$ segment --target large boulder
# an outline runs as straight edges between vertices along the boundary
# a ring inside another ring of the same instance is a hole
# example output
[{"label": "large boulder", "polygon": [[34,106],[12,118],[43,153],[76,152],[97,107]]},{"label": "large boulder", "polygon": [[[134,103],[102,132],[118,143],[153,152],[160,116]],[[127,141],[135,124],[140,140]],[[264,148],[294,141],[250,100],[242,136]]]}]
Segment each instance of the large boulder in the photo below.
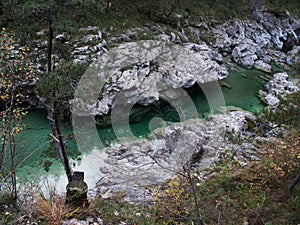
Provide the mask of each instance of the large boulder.
[{"label": "large boulder", "polygon": [[239,45],[233,49],[232,56],[233,60],[238,64],[246,68],[251,68],[254,66],[255,62],[258,58],[256,54],[255,54],[257,50],[255,49],[257,48],[252,45],[246,44],[241,44],[243,45]]},{"label": "large boulder", "polygon": [[[258,7],[253,13],[252,20],[244,20],[244,21],[237,19],[212,28],[212,32],[216,40],[214,46],[216,48],[224,55],[232,54],[233,60],[238,64],[246,68],[250,68],[254,67],[261,68],[269,72],[269,68],[268,64],[272,61],[276,61],[282,67],[286,68],[286,64],[291,66],[294,62],[293,58],[297,58],[297,54],[294,50],[299,43],[298,38],[299,40],[300,25],[299,21],[291,19],[288,14],[283,13],[278,15],[265,9]],[[285,53],[286,51],[290,51],[288,57]],[[261,60],[260,61],[256,63],[257,60]]]},{"label": "large boulder", "polygon": [[[174,92],[179,92],[183,88],[187,88],[192,87],[195,83],[202,84],[219,80],[225,78],[228,74],[226,68],[212,60],[211,49],[206,45],[199,45],[190,43],[182,45],[169,44],[165,42],[149,40],[149,41],[130,42],[124,43],[102,55],[96,63],[92,65],[96,68],[93,74],[89,69],[80,80],[85,89],[93,90],[96,97],[95,102],[81,102],[80,96],[75,97],[73,105],[82,106],[88,108],[88,111],[94,115],[100,115],[107,114],[115,104],[132,105],[138,103],[146,106],[160,99],[162,96],[170,98],[182,97]],[[116,97],[123,100],[116,103]],[[85,82],[85,80],[93,80],[93,82]]]},{"label": "large boulder", "polygon": [[292,50],[287,53],[287,64],[289,64],[291,66],[296,65],[300,65],[300,46],[295,46]]}]

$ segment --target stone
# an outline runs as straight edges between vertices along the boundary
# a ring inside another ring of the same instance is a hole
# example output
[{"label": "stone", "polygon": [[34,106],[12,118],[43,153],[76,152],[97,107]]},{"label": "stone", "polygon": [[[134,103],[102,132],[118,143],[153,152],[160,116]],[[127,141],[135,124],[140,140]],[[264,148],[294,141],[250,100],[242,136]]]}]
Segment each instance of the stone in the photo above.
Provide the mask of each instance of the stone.
[{"label": "stone", "polygon": [[80,42],[86,43],[88,42],[92,42],[99,41],[100,39],[99,34],[90,34],[83,36],[80,40]]},{"label": "stone", "polygon": [[[213,35],[216,40],[213,46],[218,49],[220,53],[224,56],[231,54],[234,61],[238,64],[246,68],[251,68],[254,66],[269,72],[269,67],[258,62],[255,66],[256,60],[261,60],[265,63],[269,64],[271,61],[275,61],[281,67],[288,69],[286,65],[295,66],[295,61],[298,61],[297,55],[296,51],[292,51],[299,42],[297,39],[300,32],[299,20],[292,19],[287,14],[279,15],[279,16],[263,8],[259,7],[254,10],[251,20],[243,20],[236,19],[232,21],[229,21],[221,25],[211,28]],[[286,51],[291,51],[287,58],[286,54],[280,50],[283,49]]]},{"label": "stone", "polygon": [[[144,41],[124,43],[100,56],[96,62],[96,66],[99,66],[99,70],[103,75],[103,80],[108,80],[102,90],[102,96],[96,103],[83,106],[89,108],[93,115],[100,115],[107,114],[111,108],[122,105],[126,106],[138,103],[146,106],[158,100],[163,96],[174,96],[176,99],[177,94],[174,95],[176,89],[192,87],[196,82],[205,83],[220,80],[224,78],[228,75],[227,69],[211,59],[210,48],[206,45],[199,45],[191,43],[187,43],[182,46],[174,44],[168,45],[166,42],[149,40]],[[74,98],[73,104],[81,107],[83,103],[76,102],[81,100]],[[113,58],[115,59],[109,67],[104,64]],[[88,87],[89,89],[97,91],[95,87]],[[76,113],[83,113],[79,108]],[[107,75],[111,76],[105,78]]]},{"label": "stone", "polygon": [[256,53],[256,49],[253,45],[245,44],[241,44],[233,49],[232,53],[232,57],[235,62],[240,65],[244,67],[249,69],[253,67],[255,63],[255,60],[259,58],[257,57]]},{"label": "stone", "polygon": [[40,36],[45,36],[47,32],[47,30],[42,30],[35,33],[37,34],[35,35]]},{"label": "stone", "polygon": [[218,82],[221,87],[225,87],[229,89],[230,89],[233,87],[227,82],[222,80]]},{"label": "stone", "polygon": [[272,41],[274,45],[277,49],[282,49],[283,47],[288,48],[290,48],[294,46],[297,42],[297,36],[292,28],[290,23],[289,22],[289,16],[285,14],[277,15],[275,15],[275,13],[270,12],[266,10],[257,9],[256,14],[257,14],[259,18],[259,22],[271,36],[272,37]]},{"label": "stone", "polygon": [[[160,136],[154,135],[147,140],[139,140],[113,146],[107,150],[108,159],[118,160],[118,166],[111,165],[107,164],[103,165],[109,173],[105,174],[104,178],[99,181],[97,185],[100,193],[109,190],[103,197],[108,197],[117,192],[125,192],[124,200],[132,203],[151,202],[153,197],[151,193],[151,187],[156,186],[172,177],[177,172],[181,170],[185,164],[191,161],[193,164],[203,170],[212,166],[218,161],[220,156],[226,147],[231,146],[226,139],[226,132],[231,132],[235,135],[241,137],[247,137],[252,134],[249,130],[249,120],[255,124],[256,119],[254,114],[236,109],[225,114],[211,115],[208,121],[201,121],[192,119],[180,124],[175,124],[159,129],[165,129]],[[236,156],[239,161],[245,153],[237,146],[235,146],[237,152]],[[244,149],[252,148],[248,152],[250,157],[251,153],[257,151],[251,146],[245,144]]]},{"label": "stone", "polygon": [[94,218],[89,216],[89,218],[88,216],[85,220],[89,223],[93,223],[95,219]]},{"label": "stone", "polygon": [[88,33],[92,32],[96,32],[100,30],[101,29],[97,26],[88,26],[86,27],[80,28],[79,31],[84,32],[90,32]]},{"label": "stone", "polygon": [[280,101],[279,99],[283,97],[283,99],[286,95],[299,91],[298,87],[292,83],[287,73],[283,72],[284,73],[275,73],[273,77],[266,85],[267,92],[260,92],[260,94],[265,102],[273,108],[277,108],[276,107]]},{"label": "stone", "polygon": [[269,93],[270,94],[268,94],[264,97],[264,101],[267,105],[271,106],[275,106],[280,102],[279,98]]},{"label": "stone", "polygon": [[83,172],[75,171],[73,174],[72,179],[68,184],[66,188],[67,189],[66,198],[66,203],[72,205],[79,206],[87,206],[88,204],[87,196],[88,188],[87,184],[84,181],[84,174]]},{"label": "stone", "polygon": [[100,218],[98,218],[96,219],[98,224],[101,225],[103,225],[103,220]]},{"label": "stone", "polygon": [[167,42],[171,42],[171,37],[169,35],[165,34],[159,34],[155,36],[155,39],[157,39]]},{"label": "stone", "polygon": [[73,55],[88,55],[90,51],[90,46],[84,46],[82,47],[78,47],[73,50]]},{"label": "stone", "polygon": [[287,53],[287,58],[286,60],[288,65],[293,66],[297,65],[295,64],[300,64],[300,46],[295,46],[292,50]]},{"label": "stone", "polygon": [[65,34],[60,34],[56,36],[55,39],[55,40],[60,42],[63,43],[64,43],[70,40],[70,36],[69,36]]},{"label": "stone", "polygon": [[106,41],[102,41],[104,42],[98,44],[94,46],[93,47],[94,52],[98,52],[101,51],[106,52],[107,50],[106,49],[107,45]]},{"label": "stone", "polygon": [[132,40],[125,34],[121,34],[121,36],[120,37],[123,42],[128,42]]},{"label": "stone", "polygon": [[223,58],[221,54],[216,51],[209,51],[209,55],[210,59],[217,62],[218,64],[222,64],[223,62]]},{"label": "stone", "polygon": [[254,68],[258,70],[260,70],[267,73],[271,73],[272,72],[272,68],[271,65],[268,64],[261,60],[257,60],[256,62],[255,60]]},{"label": "stone", "polygon": [[289,94],[298,91],[298,87],[295,86],[290,79],[287,73],[285,72],[281,73],[278,73],[274,74],[273,78],[266,84],[266,87],[269,93],[272,93],[276,95],[283,94]]},{"label": "stone", "polygon": [[182,43],[188,43],[189,41],[189,39],[186,35],[183,29],[182,30],[178,32],[178,36],[180,37]]}]

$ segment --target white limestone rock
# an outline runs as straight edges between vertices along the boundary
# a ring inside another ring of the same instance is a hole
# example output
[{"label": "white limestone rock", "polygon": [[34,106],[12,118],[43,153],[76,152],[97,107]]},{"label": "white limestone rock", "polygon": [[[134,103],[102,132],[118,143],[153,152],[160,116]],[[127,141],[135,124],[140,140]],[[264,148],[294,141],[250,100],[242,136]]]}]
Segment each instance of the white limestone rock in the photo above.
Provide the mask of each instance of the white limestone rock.
[{"label": "white limestone rock", "polygon": [[[187,162],[191,162],[203,170],[212,166],[221,159],[222,154],[230,144],[227,139],[226,133],[231,132],[241,138],[251,135],[248,128],[248,120],[255,122],[255,116],[249,112],[241,111],[235,111],[227,114],[212,115],[208,121],[200,121],[195,119],[186,121],[180,124],[174,124],[168,127],[162,128],[165,131],[159,137],[154,134],[149,140],[140,140],[116,145],[107,149],[108,159],[118,162],[111,164],[107,163],[103,166],[106,172],[104,176],[98,183],[99,193],[105,190],[109,190],[104,197],[108,197],[117,191],[124,191],[126,194],[125,200],[129,202],[149,201],[153,198],[150,187],[155,186],[171,178],[176,172],[181,171]],[[245,145],[245,150],[240,150],[236,147],[236,159],[239,163],[244,157],[246,149],[248,157],[252,157],[256,150],[251,144]]]},{"label": "white limestone rock", "polygon": [[233,49],[232,56],[234,61],[238,64],[246,68],[251,68],[254,66],[255,62],[258,58],[256,54],[257,49],[253,45],[245,44],[247,43],[239,45]]},{"label": "white limestone rock", "polygon": [[272,71],[272,67],[268,64],[261,60],[257,60],[254,65],[254,68],[258,70],[260,70],[264,72],[270,73]]},{"label": "white limestone rock", "polygon": [[285,72],[281,73],[278,73],[274,74],[273,78],[266,84],[267,93],[262,93],[261,91],[263,99],[266,103],[274,108],[276,108],[276,107],[280,101],[280,98],[297,91],[299,91],[299,88],[295,85],[292,82],[289,78],[288,74]]},{"label": "white limestone rock", "polygon": [[[101,97],[93,105],[88,104],[87,108],[92,109],[93,115],[102,115],[108,113],[108,109],[114,106],[116,98],[122,98],[121,104],[125,105],[138,103],[144,105],[148,105],[159,99],[167,90],[170,96],[175,96],[177,95],[169,91],[173,89],[188,88],[192,86],[196,83],[206,83],[216,81],[225,78],[228,74],[227,69],[216,62],[210,59],[210,53],[212,50],[206,45],[200,45],[189,43],[182,46],[159,41],[148,40],[144,41],[124,43],[102,55],[95,64],[100,67],[95,76],[99,79],[99,83],[104,80],[106,81],[104,87],[99,87],[94,81],[87,89],[94,90],[96,94],[101,92]],[[88,79],[89,74],[85,74],[82,79]],[[107,65],[108,61],[111,64]]]},{"label": "white limestone rock", "polygon": [[292,66],[296,64],[300,64],[300,46],[295,46],[292,50],[287,53],[287,60],[286,60],[288,65]]}]

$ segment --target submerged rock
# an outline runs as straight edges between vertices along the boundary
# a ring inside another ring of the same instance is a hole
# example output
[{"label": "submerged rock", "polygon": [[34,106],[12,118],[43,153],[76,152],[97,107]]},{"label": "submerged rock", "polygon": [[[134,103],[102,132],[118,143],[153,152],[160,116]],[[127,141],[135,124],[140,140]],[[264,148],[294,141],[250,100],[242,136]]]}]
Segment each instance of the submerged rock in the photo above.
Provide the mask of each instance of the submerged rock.
[{"label": "submerged rock", "polygon": [[272,69],[271,65],[268,64],[261,60],[257,60],[254,65],[254,68],[258,70],[260,70],[267,73],[271,73]]}]

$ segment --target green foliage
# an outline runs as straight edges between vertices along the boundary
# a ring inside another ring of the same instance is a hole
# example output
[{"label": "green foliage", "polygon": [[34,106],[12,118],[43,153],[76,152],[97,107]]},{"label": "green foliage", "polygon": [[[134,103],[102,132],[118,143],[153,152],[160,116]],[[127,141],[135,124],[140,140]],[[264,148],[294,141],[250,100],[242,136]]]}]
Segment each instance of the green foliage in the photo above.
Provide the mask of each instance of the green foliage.
[{"label": "green foliage", "polygon": [[14,30],[18,33],[25,34],[25,35],[20,36],[22,42],[30,42],[35,33],[43,29],[47,29],[48,25],[49,15],[51,9],[53,16],[54,33],[70,32],[72,34],[76,34],[79,28],[87,26],[97,25],[99,26],[101,15],[104,11],[102,2],[100,1],[86,0],[88,1],[68,0],[59,1],[55,0],[46,1],[40,0],[31,0],[27,1],[17,0],[3,0],[4,15],[9,19],[8,27]]},{"label": "green foliage", "polygon": [[4,213],[4,214],[0,216],[0,223],[2,224],[9,225],[13,225],[14,223],[12,216],[10,213]]},{"label": "green foliage", "polygon": [[[178,15],[180,15],[181,19],[188,18],[192,20],[199,20],[199,16],[209,21],[213,19],[222,21],[237,17],[243,18],[250,14],[248,1],[222,1],[218,0],[210,1],[204,1],[190,0],[186,1],[180,0],[165,0],[161,1],[139,0],[132,4],[132,1],[126,0],[114,0],[108,1],[112,4],[109,6],[106,0],[96,1],[90,0],[84,1],[76,0],[52,1],[32,0],[27,1],[15,0],[3,0],[4,14],[9,18],[8,26],[21,33],[26,34],[20,37],[25,41],[30,39],[30,35],[34,36],[35,32],[48,28],[48,16],[50,8],[54,15],[53,19],[54,33],[60,33],[65,32],[76,35],[80,27],[93,26],[99,26],[103,29],[109,30],[113,34],[134,27],[141,26],[146,22],[159,22],[169,24],[176,27],[178,20]],[[181,21],[180,26],[185,25]]]},{"label": "green foliage", "polygon": [[0,143],[0,175],[4,175],[4,178],[0,180],[0,192],[2,189],[2,183],[7,182],[11,184],[11,194],[13,198],[17,198],[16,183],[16,179],[15,170],[17,165],[16,154],[16,147],[17,143],[16,139],[16,135],[20,133],[22,129],[21,120],[26,113],[22,106],[22,102],[27,98],[27,92],[26,88],[28,84],[34,80],[32,69],[26,60],[28,49],[27,47],[16,47],[14,35],[7,32],[3,29],[0,34],[0,78],[1,82],[0,87],[0,134],[1,138]]},{"label": "green foliage", "polygon": [[293,93],[285,97],[285,99],[281,99],[281,100],[276,110],[272,110],[268,108],[265,109],[262,116],[264,121],[270,121],[282,126],[284,125],[297,130],[298,131],[300,131],[300,125],[299,127],[300,121],[300,91]]},{"label": "green foliage", "polygon": [[300,2],[299,0],[286,0],[284,1],[280,0],[276,0],[268,1],[270,0],[265,0],[262,2],[266,5],[268,9],[278,13],[284,15],[284,14],[286,10],[290,12],[291,14],[295,16],[299,16],[300,10],[299,6]]},{"label": "green foliage", "polygon": [[[299,186],[292,195],[287,196],[287,185],[298,171],[300,162],[300,140],[297,132],[288,132],[281,141],[270,144],[263,144],[259,147],[262,149],[259,155],[260,161],[256,162],[248,162],[247,166],[241,167],[239,163],[231,158],[225,160],[209,172],[213,175],[205,181],[198,180],[197,176],[193,176],[197,183],[197,196],[203,213],[203,219],[205,224],[243,224],[247,222],[249,224],[295,224],[299,223],[300,203],[299,198],[300,190]],[[192,221],[191,213],[193,209],[192,198],[188,183],[186,180],[175,177],[157,189],[154,193],[156,203],[155,208],[157,217],[157,224],[187,224]]]},{"label": "green foliage", "polygon": [[[206,1],[192,0],[164,0],[160,1],[144,0],[138,0],[134,2],[127,0],[115,0],[107,1],[103,0],[99,1],[89,0],[85,1],[79,0],[65,0],[61,1],[53,0],[48,1],[36,0],[23,1],[21,0],[2,0],[5,17],[8,17],[8,26],[21,33],[26,34],[20,37],[25,40],[30,40],[30,36],[43,29],[47,29],[48,19],[48,14],[51,7],[54,14],[53,22],[55,34],[65,32],[76,35],[80,27],[93,26],[99,26],[103,29],[109,30],[112,35],[119,34],[126,29],[134,27],[143,26],[145,22],[155,22],[164,23],[176,27],[178,24],[178,20],[181,20],[180,26],[185,26],[184,19],[188,17],[190,22],[199,21],[199,18],[211,24],[218,22],[223,22],[233,18],[239,18],[244,19],[249,18],[253,2],[244,0],[240,1],[230,0],[225,1],[217,0]],[[299,0],[290,0],[284,2],[277,0],[275,1],[265,1],[266,5],[275,12],[281,12],[287,9],[295,15],[299,14]],[[208,34],[202,37],[209,41],[213,41],[210,35]],[[181,19],[177,17],[180,15]]]},{"label": "green foliage", "polygon": [[138,12],[143,13],[148,16],[148,18],[157,22],[164,22],[176,26],[178,21],[177,14],[181,15],[183,19],[187,17],[199,19],[199,16],[206,17],[210,22],[210,17],[219,20],[225,20],[236,17],[243,18],[248,15],[250,11],[249,9],[250,5],[247,1],[233,1],[235,0],[223,1],[216,0],[210,1],[205,1],[189,0],[185,1],[181,0],[166,0],[162,1],[137,1],[136,6]]},{"label": "green foliage", "polygon": [[[55,71],[50,73],[46,75],[44,74],[40,75],[40,76],[35,89],[38,95],[46,99],[47,103],[53,100],[60,102],[62,108],[66,106],[68,110],[68,103],[67,103],[68,99],[71,99],[74,93],[74,89],[79,79],[86,69],[88,65],[84,64],[75,64],[67,62],[65,63],[61,63],[59,67]],[[53,92],[59,93],[54,98]],[[65,102],[66,104],[61,104]]]},{"label": "green foliage", "polygon": [[295,75],[298,79],[300,76],[300,63],[295,63],[296,69],[295,67],[295,72],[296,74]]},{"label": "green foliage", "polygon": [[154,208],[159,216],[161,217],[161,223],[168,224],[173,223],[176,221],[186,221],[184,222],[193,221],[193,217],[196,217],[194,210],[195,205],[192,198],[191,191],[191,186],[189,182],[186,178],[181,176],[175,175],[165,184],[159,187],[154,193],[154,198],[155,204]]}]

